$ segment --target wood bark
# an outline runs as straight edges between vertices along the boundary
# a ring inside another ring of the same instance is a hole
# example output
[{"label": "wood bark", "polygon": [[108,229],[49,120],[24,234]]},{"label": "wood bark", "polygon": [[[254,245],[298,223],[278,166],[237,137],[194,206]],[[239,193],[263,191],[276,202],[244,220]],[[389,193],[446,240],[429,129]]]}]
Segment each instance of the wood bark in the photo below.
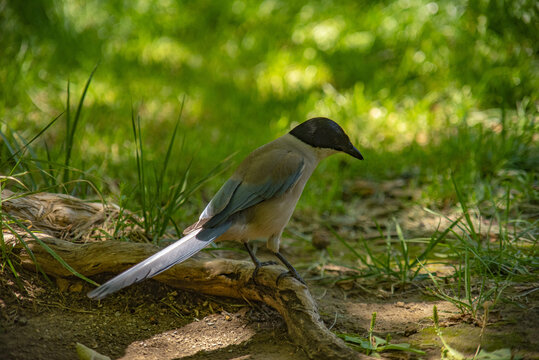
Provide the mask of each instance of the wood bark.
[{"label": "wood bark", "polygon": [[[206,294],[258,301],[264,302],[278,311],[285,320],[291,340],[303,349],[311,359],[358,359],[367,357],[352,350],[340,339],[327,329],[320,317],[316,304],[307,287],[292,278],[283,278],[277,286],[276,279],[284,269],[280,267],[270,266],[262,268],[257,275],[257,285],[252,281],[251,277],[254,267],[251,262],[225,259],[203,259],[195,257],[173,267],[167,271],[155,277],[156,280],[181,289],[188,289]],[[27,224],[31,224],[34,234],[74,269],[85,276],[91,276],[102,273],[118,273],[141,261],[160,249],[153,244],[107,240],[92,241],[82,233],[95,233],[95,229],[106,224],[111,218],[119,215],[115,207],[100,203],[86,203],[78,199],[55,194],[38,194],[15,198],[13,193],[3,190],[2,195],[2,211],[11,214]],[[41,269],[47,274],[59,277],[67,277],[73,275],[50,255],[48,251],[32,236],[19,228],[15,233],[3,228],[5,245],[11,246],[18,254],[23,266],[35,269],[36,265],[27,249],[31,251]],[[75,242],[58,238],[59,234],[65,236],[76,232],[78,240],[86,238],[86,242]],[[140,229],[134,227],[130,230],[140,233]],[[22,245],[23,240],[26,244],[27,248]]]}]

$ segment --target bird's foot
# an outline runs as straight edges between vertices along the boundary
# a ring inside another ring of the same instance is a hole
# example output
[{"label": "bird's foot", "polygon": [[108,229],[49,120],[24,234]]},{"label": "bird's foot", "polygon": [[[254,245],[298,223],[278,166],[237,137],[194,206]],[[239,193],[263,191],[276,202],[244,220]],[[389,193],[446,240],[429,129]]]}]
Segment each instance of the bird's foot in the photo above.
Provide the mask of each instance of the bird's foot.
[{"label": "bird's foot", "polygon": [[279,259],[288,269],[288,271],[282,273],[278,276],[276,280],[276,285],[278,286],[279,285],[279,281],[284,277],[290,276],[293,277],[300,282],[306,286],[307,285],[305,281],[302,278],[297,271],[286,259],[283,255],[278,252],[274,252],[275,256],[279,258]]},{"label": "bird's foot", "polygon": [[278,286],[281,279],[285,277],[289,277],[289,276],[294,278],[300,282],[304,285],[308,285],[306,283],[300,275],[295,271],[290,270],[285,272],[284,272],[279,275],[276,280],[276,285]]},{"label": "bird's foot", "polygon": [[256,277],[261,267],[265,266],[276,265],[277,265],[277,262],[273,261],[268,261],[262,262],[256,257],[251,249],[247,243],[245,241],[244,245],[250,256],[255,266],[255,268],[253,272],[251,277],[255,285],[258,285],[256,281]]},{"label": "bird's foot", "polygon": [[256,280],[256,276],[257,276],[260,269],[261,268],[265,266],[275,265],[279,264],[277,262],[273,261],[266,261],[264,262],[257,262],[254,270],[251,277],[255,285],[259,285],[258,284]]}]

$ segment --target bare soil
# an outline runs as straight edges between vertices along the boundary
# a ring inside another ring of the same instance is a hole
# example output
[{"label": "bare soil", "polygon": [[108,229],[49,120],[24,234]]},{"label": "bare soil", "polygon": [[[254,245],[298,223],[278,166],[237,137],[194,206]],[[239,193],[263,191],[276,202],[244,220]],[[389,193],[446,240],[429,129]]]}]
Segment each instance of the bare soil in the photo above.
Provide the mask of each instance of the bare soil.
[{"label": "bare soil", "polygon": [[[285,324],[278,313],[265,305],[233,299],[211,297],[192,292],[177,290],[152,280],[128,288],[100,302],[85,297],[91,286],[75,278],[44,279],[43,275],[19,269],[19,281],[6,266],[0,270],[0,359],[75,359],[77,342],[115,359],[267,359],[272,360],[307,359],[305,353],[293,344],[287,333]],[[377,313],[375,334],[383,338],[391,333],[392,343],[406,342],[426,352],[423,356],[402,352],[384,352],[381,357],[396,359],[437,359],[441,357],[442,343],[434,331],[432,317],[433,305],[437,305],[444,337],[450,346],[472,357],[479,344],[488,351],[507,348],[525,359],[539,359],[539,281],[530,283],[528,279],[513,283],[505,290],[503,300],[491,309],[485,332],[480,342],[481,325],[450,304],[435,297],[425,288],[431,284],[429,280],[414,282],[403,288],[396,284],[361,278],[346,281],[351,269],[337,265],[330,258],[349,263],[353,261],[347,248],[335,242],[334,236],[319,224],[331,224],[345,239],[357,239],[359,233],[367,240],[376,238],[378,234],[373,218],[377,218],[387,234],[395,231],[381,219],[397,218],[406,237],[429,236],[438,228],[446,226],[439,218],[428,216],[419,207],[410,205],[419,194],[407,190],[405,182],[399,180],[382,184],[361,183],[351,186],[348,190],[362,195],[362,201],[348,199],[346,214],[329,218],[307,210],[298,213],[288,228],[288,238],[283,241],[283,253],[300,271],[306,280],[326,325],[334,332],[367,335],[373,312]],[[260,241],[257,254],[262,261],[271,258]],[[102,283],[114,275],[103,274],[93,279]],[[238,252],[229,252],[229,256],[238,258]]]},{"label": "bare soil", "polygon": [[[302,350],[293,345],[287,335],[286,327],[279,314],[267,306],[230,299],[214,298],[190,292],[179,291],[152,280],[129,288],[101,302],[90,301],[85,294],[91,288],[78,280],[52,279],[48,283],[42,276],[23,271],[19,274],[25,291],[19,289],[10,273],[4,269],[0,289],[0,359],[76,359],[75,346],[78,342],[114,359],[308,359]],[[328,285],[309,280],[311,292],[318,302],[325,323],[337,332],[366,335],[373,311],[377,313],[375,333],[383,338],[390,333],[394,342],[408,342],[428,353],[420,358],[440,359],[441,342],[433,332],[432,313],[433,304],[438,307],[445,337],[454,348],[472,355],[479,343],[480,327],[464,316],[450,303],[428,296],[421,285],[391,291],[391,284],[371,284],[355,280]],[[539,296],[535,292],[526,297],[526,308],[521,308],[519,304],[503,304],[491,313],[482,344],[484,349],[491,350],[508,347],[526,358],[539,358],[538,315]],[[415,354],[400,352],[386,353],[383,357],[399,359],[418,358]],[[515,284],[515,291],[521,291],[523,285]]]},{"label": "bare soil", "polygon": [[[259,353],[264,359],[306,358],[299,349],[289,343],[284,323],[277,312],[265,306],[243,303],[228,299],[215,299],[189,292],[181,292],[154,281],[148,281],[140,286],[136,286],[101,302],[91,301],[85,294],[89,287],[76,280],[72,283],[65,284],[63,279],[59,281],[60,285],[48,283],[40,276],[23,271],[20,275],[24,280],[28,294],[23,294],[11,279],[2,278],[0,293],[2,312],[0,334],[0,359],[76,359],[75,344],[79,342],[112,358],[133,359],[173,359],[177,358],[194,359],[226,359]],[[59,288],[67,285],[67,289],[63,291]]]}]

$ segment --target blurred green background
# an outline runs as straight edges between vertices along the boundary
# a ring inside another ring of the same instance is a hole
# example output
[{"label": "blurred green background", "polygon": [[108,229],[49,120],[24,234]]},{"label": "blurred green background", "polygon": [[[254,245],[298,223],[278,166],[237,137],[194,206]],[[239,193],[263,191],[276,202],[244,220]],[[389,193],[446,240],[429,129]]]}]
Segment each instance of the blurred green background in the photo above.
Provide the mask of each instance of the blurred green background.
[{"label": "blurred green background", "polygon": [[[440,206],[455,199],[450,173],[473,201],[482,201],[482,185],[505,181],[523,189],[537,185],[537,91],[539,27],[537,1],[435,1],[413,0],[383,1],[158,1],[144,0],[62,1],[56,0],[0,1],[0,6],[0,128],[2,132],[1,172],[13,174],[33,191],[66,179],[58,169],[65,163],[68,86],[71,122],[90,72],[98,64],[85,98],[74,137],[69,180],[88,179],[106,196],[137,211],[134,194],[139,192],[131,116],[139,116],[147,173],[159,172],[185,95],[185,103],[166,176],[166,185],[173,186],[189,168],[189,185],[202,178],[232,153],[234,164],[255,148],[288,131],[294,125],[316,115],[334,119],[344,127],[367,160],[361,162],[338,155],[323,163],[308,186],[299,207],[316,207],[321,211],[345,211],[343,188],[359,178],[376,180],[404,177],[424,189],[423,202]],[[187,204],[173,215],[187,224],[230,173],[229,168],[189,196]],[[63,111],[63,115],[24,152],[27,166],[17,164],[13,149],[27,142]],[[95,198],[95,190],[84,183],[64,183],[60,190]]]}]

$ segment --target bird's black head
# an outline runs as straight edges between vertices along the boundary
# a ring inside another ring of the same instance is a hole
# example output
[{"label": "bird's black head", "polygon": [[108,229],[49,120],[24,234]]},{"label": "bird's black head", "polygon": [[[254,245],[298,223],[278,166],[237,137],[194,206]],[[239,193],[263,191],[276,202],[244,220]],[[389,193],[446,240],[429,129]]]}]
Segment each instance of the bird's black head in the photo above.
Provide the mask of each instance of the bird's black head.
[{"label": "bird's black head", "polygon": [[340,126],[335,122],[327,118],[318,117],[307,120],[290,131],[290,134],[307,144],[316,148],[332,149],[346,153],[358,159],[363,160],[363,156],[361,154],[354,146],[351,142],[348,136]]}]

